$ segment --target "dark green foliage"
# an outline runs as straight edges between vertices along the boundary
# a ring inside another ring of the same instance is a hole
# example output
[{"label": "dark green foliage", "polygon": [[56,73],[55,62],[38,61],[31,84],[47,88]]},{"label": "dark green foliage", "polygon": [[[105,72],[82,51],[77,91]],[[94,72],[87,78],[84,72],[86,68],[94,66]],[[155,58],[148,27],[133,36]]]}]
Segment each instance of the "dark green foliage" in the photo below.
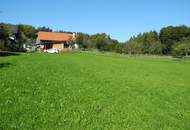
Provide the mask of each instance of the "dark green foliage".
[{"label": "dark green foliage", "polygon": [[53,30],[52,29],[48,27],[42,26],[43,27],[39,27],[38,26],[37,31],[39,31],[52,32]]},{"label": "dark green foliage", "polygon": [[127,54],[128,52],[128,51],[125,44],[121,43],[120,44],[116,44],[115,49],[114,47],[115,52],[123,54],[121,53],[123,53]]},{"label": "dark green foliage", "polygon": [[91,36],[95,38],[95,44],[97,49],[101,51],[110,51],[109,41],[108,40],[108,36],[104,33],[102,34],[98,34]]},{"label": "dark green foliage", "polygon": [[159,39],[160,37],[161,42],[163,45],[164,46],[163,51],[164,54],[171,54],[172,50],[172,46],[177,42],[178,42],[183,38],[190,36],[190,28],[186,26],[179,26],[175,27],[171,26],[167,26],[169,27],[162,28],[160,32]]},{"label": "dark green foliage", "polygon": [[141,33],[135,37],[133,37],[127,42],[126,43],[127,49],[129,54],[161,54],[162,50],[162,46],[159,39],[158,35],[156,31],[152,31],[145,33],[141,34]]},{"label": "dark green foliage", "polygon": [[90,45],[89,40],[89,35],[84,33],[78,33],[77,36],[76,42],[79,46],[80,48],[85,49],[89,48]]},{"label": "dark green foliage", "polygon": [[16,35],[18,31],[16,30],[18,30],[18,26],[9,24],[1,23],[0,24],[0,50],[7,51],[15,51],[17,50],[16,43],[16,38],[15,34]]},{"label": "dark green foliage", "polygon": [[142,43],[139,43],[135,40],[130,39],[126,44],[128,54],[142,54]]},{"label": "dark green foliage", "polygon": [[75,32],[61,30],[56,31],[54,32],[64,33],[68,33],[73,34]]},{"label": "dark green foliage", "polygon": [[7,40],[9,36],[8,28],[2,24],[0,24],[0,39],[3,40]]},{"label": "dark green foliage", "polygon": [[156,31],[151,31],[148,33],[144,33],[143,49],[143,53],[146,54],[161,54],[162,46],[161,48],[161,43],[160,43],[158,35]]},{"label": "dark green foliage", "polygon": [[18,27],[18,31],[16,35],[17,42],[16,46],[17,44],[17,51],[23,51],[24,49],[23,50],[23,45],[26,41],[27,38],[26,37],[23,31],[23,25],[19,25]]},{"label": "dark green foliage", "polygon": [[[183,41],[180,40],[183,40],[185,38],[190,37],[190,28],[186,26],[179,26],[175,27],[171,26],[167,26],[169,27],[162,28],[159,35],[158,35],[156,31],[152,31],[141,34],[141,33],[135,37],[133,37],[128,41],[126,43],[127,49],[129,54],[158,54],[156,55],[165,54],[170,54],[173,52],[174,55],[184,55],[185,52],[183,51],[188,51],[183,48],[188,48],[188,46],[187,44],[183,44]],[[187,56],[187,53],[186,54]]]},{"label": "dark green foliage", "polygon": [[37,30],[32,26],[30,25],[24,25],[22,24],[16,25],[1,23],[0,26],[0,49],[4,51],[24,51],[23,44],[28,45],[34,44],[35,43],[36,35]]},{"label": "dark green foliage", "polygon": [[104,33],[101,34],[97,33],[99,34],[90,35],[83,33],[78,33],[77,36],[76,42],[79,46],[80,48],[85,49],[98,49],[100,51],[114,51],[116,46],[118,43],[118,41],[116,40],[111,39],[109,36]]},{"label": "dark green foliage", "polygon": [[180,41],[176,43],[172,46],[172,51],[173,49],[172,54],[175,56],[183,56],[181,57],[190,55],[190,38],[186,38],[184,39],[183,39]]},{"label": "dark green foliage", "polygon": [[9,35],[8,28],[2,24],[0,24],[0,50],[7,50],[8,49],[9,39]]},{"label": "dark green foliage", "polygon": [[[184,38],[189,37],[190,35],[190,29],[186,26],[176,26],[178,27],[168,26],[170,27],[162,28],[159,34],[155,31],[152,31],[138,34],[137,36],[134,36],[129,40],[126,43],[122,44],[117,41],[112,39],[107,35],[104,33],[100,34],[90,35],[82,33],[78,33],[77,42],[81,48],[85,49],[94,48],[92,49],[97,49],[100,51],[114,51],[119,53],[136,54],[151,54],[158,55],[167,54],[171,54],[172,51],[175,52],[173,47],[172,47],[175,43],[180,41]],[[181,45],[177,45],[181,48],[185,46],[184,45],[180,46]],[[176,49],[178,48],[174,49],[179,51],[183,49]],[[176,53],[174,54],[176,55],[184,52]],[[181,44],[181,42],[180,43],[177,44]]]},{"label": "dark green foliage", "polygon": [[37,38],[36,37],[37,30],[35,29],[36,28],[30,25],[19,25],[19,26],[21,30],[27,38],[33,39]]}]

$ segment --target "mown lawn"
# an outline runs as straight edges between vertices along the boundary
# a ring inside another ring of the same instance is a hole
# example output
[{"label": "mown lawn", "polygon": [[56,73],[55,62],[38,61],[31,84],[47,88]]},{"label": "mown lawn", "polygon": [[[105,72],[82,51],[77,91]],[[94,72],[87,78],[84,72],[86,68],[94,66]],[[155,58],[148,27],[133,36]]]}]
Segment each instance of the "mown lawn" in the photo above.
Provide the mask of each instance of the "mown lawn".
[{"label": "mown lawn", "polygon": [[112,129],[147,130],[152,129],[186,130],[190,130],[190,62],[178,61],[170,58],[158,57],[133,57],[110,55],[91,53],[74,53],[58,54],[30,53],[14,56],[0,57],[0,129],[16,129],[20,130],[24,129],[45,130],[65,129],[69,130],[86,129],[90,130],[93,129]]}]

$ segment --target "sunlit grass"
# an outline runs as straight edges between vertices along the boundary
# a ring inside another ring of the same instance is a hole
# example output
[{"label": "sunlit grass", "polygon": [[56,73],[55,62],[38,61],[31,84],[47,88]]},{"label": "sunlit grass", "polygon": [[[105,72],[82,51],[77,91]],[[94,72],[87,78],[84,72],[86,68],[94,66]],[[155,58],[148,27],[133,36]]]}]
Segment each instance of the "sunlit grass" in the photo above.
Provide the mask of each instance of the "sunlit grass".
[{"label": "sunlit grass", "polygon": [[0,57],[0,129],[38,129],[42,130],[66,129],[129,129],[141,129],[145,130],[150,129],[169,129],[173,130],[186,129],[190,129],[190,63],[181,61],[177,61],[170,58],[158,57],[147,57],[139,56],[133,57],[127,56],[107,55],[95,53],[66,53],[58,55],[39,53],[23,54],[15,56]]}]

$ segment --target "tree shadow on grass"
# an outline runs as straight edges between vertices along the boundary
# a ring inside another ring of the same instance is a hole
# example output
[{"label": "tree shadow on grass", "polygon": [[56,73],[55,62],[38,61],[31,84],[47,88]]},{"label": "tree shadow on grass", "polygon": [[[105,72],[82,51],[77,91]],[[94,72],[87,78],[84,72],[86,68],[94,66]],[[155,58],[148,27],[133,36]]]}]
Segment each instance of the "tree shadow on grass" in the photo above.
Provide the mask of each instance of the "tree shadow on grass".
[{"label": "tree shadow on grass", "polygon": [[13,52],[4,51],[0,51],[0,57],[13,56],[21,55],[19,53]]},{"label": "tree shadow on grass", "polygon": [[10,63],[0,63],[0,69],[9,67],[13,64]]}]

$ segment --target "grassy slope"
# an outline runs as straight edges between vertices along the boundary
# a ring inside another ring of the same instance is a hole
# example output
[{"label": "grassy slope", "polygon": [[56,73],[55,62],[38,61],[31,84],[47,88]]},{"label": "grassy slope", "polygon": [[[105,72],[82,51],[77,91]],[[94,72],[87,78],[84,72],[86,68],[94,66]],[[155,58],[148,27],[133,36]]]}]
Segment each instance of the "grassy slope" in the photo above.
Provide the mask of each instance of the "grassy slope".
[{"label": "grassy slope", "polygon": [[59,55],[43,54],[35,53],[37,54],[23,54],[19,56],[0,57],[0,63],[11,63],[6,66],[0,68],[0,128],[37,129],[125,129],[177,129],[190,129],[190,64],[179,61],[173,61],[172,59],[144,57],[130,57],[110,56],[97,54],[77,53],[73,53]]}]

